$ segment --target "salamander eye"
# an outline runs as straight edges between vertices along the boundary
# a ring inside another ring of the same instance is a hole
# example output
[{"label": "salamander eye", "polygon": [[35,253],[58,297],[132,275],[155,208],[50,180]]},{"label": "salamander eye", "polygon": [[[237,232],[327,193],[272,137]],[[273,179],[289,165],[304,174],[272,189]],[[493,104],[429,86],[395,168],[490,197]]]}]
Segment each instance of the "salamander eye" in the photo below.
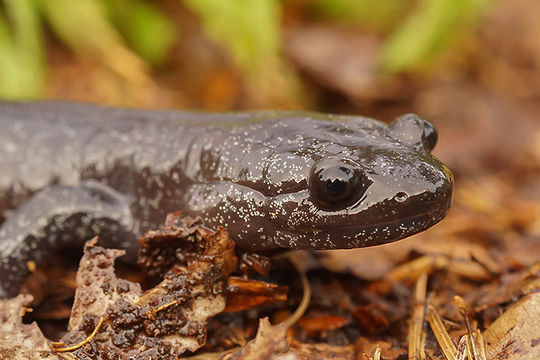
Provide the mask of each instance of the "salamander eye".
[{"label": "salamander eye", "polygon": [[324,161],[314,166],[310,179],[310,194],[313,202],[324,209],[333,210],[342,209],[353,204],[360,199],[371,182],[360,170],[354,168],[350,165],[333,160]]},{"label": "salamander eye", "polygon": [[392,137],[400,141],[400,142],[414,146],[422,146],[427,151],[431,152],[437,143],[438,135],[432,123],[414,114],[406,114],[399,117],[392,123],[388,126],[388,134]]},{"label": "salamander eye", "polygon": [[423,122],[423,128],[422,141],[425,149],[430,152],[434,149],[437,143],[438,139],[438,134],[435,128],[432,123],[424,119]]}]

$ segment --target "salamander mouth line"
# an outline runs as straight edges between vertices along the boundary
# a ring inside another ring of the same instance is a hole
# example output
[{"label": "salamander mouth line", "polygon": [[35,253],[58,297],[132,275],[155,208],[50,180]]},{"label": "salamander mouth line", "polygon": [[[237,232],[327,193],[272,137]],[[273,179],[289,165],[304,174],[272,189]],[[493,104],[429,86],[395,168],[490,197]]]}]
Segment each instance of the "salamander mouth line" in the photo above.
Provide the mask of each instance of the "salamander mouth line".
[{"label": "salamander mouth line", "polygon": [[381,229],[387,228],[396,229],[402,227],[408,228],[410,227],[417,228],[418,224],[411,225],[411,222],[426,222],[426,228],[440,221],[444,218],[446,211],[441,211],[438,209],[420,213],[406,218],[388,222],[373,223],[368,225],[360,226],[352,224],[335,226],[337,225],[330,225],[325,228],[312,228],[300,227],[296,228],[292,227],[290,229],[296,232],[308,233],[329,231],[336,232],[360,232],[364,230]]}]

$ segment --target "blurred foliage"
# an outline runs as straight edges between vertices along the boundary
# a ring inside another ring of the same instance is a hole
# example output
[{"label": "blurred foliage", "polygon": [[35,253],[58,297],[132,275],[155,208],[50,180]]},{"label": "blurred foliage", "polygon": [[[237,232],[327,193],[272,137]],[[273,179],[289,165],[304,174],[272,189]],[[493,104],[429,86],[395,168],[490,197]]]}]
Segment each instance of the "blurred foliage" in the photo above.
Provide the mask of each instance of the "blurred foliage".
[{"label": "blurred foliage", "polygon": [[[2,0],[0,11],[0,96],[10,98],[26,98],[39,96],[43,90],[44,69],[41,19],[48,24],[56,36],[80,56],[99,63],[130,83],[143,84],[149,81],[149,66],[161,65],[179,36],[178,25],[150,0]],[[390,73],[418,70],[431,63],[438,53],[448,48],[461,29],[469,26],[493,0],[419,0],[415,3],[398,0],[296,0],[330,21],[353,23],[361,28],[370,28],[388,36],[382,45],[379,61],[381,70]],[[247,83],[264,96],[273,91],[288,97],[295,82],[294,73],[282,59],[281,14],[284,5],[294,0],[177,0],[199,17],[203,31],[226,50],[245,76]]]},{"label": "blurred foliage", "polygon": [[[105,0],[3,0],[6,17],[0,16],[0,95],[5,98],[17,99],[39,97],[43,88],[44,74],[41,18],[48,23],[56,35],[74,51],[84,57],[100,63],[130,83],[143,84],[148,82],[147,68],[144,62],[128,48],[119,32],[110,19],[118,7],[108,8]],[[126,0],[124,4],[132,9],[126,13],[125,21],[131,26],[117,26],[123,29],[130,28],[125,33],[125,37],[133,48],[137,50],[142,57],[154,64],[160,62],[172,45],[174,38],[171,22],[166,16],[160,13],[151,5],[137,1]],[[167,31],[166,35],[158,35],[159,31]],[[148,39],[149,35],[155,39]]]},{"label": "blurred foliage", "polygon": [[208,34],[229,49],[240,66],[247,70],[259,69],[264,66],[265,59],[275,58],[280,50],[280,8],[277,0],[229,0],[225,1],[219,0],[184,0],[185,5],[200,16],[203,27]]},{"label": "blurred foliage", "polygon": [[383,70],[393,73],[420,69],[432,63],[436,55],[449,46],[452,40],[462,34],[461,30],[470,28],[480,14],[491,4],[492,0],[421,0],[416,8],[397,28],[386,41],[380,55],[380,63]]},{"label": "blurred foliage", "polygon": [[294,73],[287,65],[281,56],[282,45],[281,34],[281,3],[277,0],[226,0],[183,0],[184,4],[200,18],[204,31],[218,43],[228,50],[246,78],[246,86],[251,89],[251,94],[267,98],[261,102],[263,103],[270,98],[272,103],[288,106],[296,101],[290,99],[297,97],[296,78]]},{"label": "blurred foliage", "polygon": [[54,30],[56,35],[78,54],[101,62],[112,70],[128,78],[143,76],[143,62],[126,47],[117,31],[107,18],[105,8],[99,1],[91,0],[41,0],[44,17]]},{"label": "blurred foliage", "polygon": [[316,12],[339,22],[343,22],[356,24],[377,30],[387,30],[393,28],[402,18],[406,16],[406,12],[411,6],[411,2],[400,0],[379,0],[375,1],[371,0],[314,0],[314,8]]},{"label": "blurred foliage", "polygon": [[451,47],[452,41],[460,36],[463,32],[471,29],[477,19],[489,6],[494,0],[420,0],[416,3],[399,0],[315,0],[315,8],[317,12],[336,19],[342,22],[352,23],[382,31],[390,31],[380,51],[379,61],[381,70],[388,73],[394,73],[421,70],[434,63],[437,55]]},{"label": "blurred foliage", "polygon": [[38,96],[41,92],[43,87],[43,72],[44,72],[42,43],[40,33],[40,27],[35,0],[4,0],[4,12],[0,11],[0,96],[7,98],[29,98]]},{"label": "blurred foliage", "polygon": [[140,0],[101,0],[108,8],[112,19],[116,26],[127,42],[143,59],[152,65],[160,65],[164,61],[167,54],[174,44],[178,35],[178,28],[168,17],[148,2]]}]

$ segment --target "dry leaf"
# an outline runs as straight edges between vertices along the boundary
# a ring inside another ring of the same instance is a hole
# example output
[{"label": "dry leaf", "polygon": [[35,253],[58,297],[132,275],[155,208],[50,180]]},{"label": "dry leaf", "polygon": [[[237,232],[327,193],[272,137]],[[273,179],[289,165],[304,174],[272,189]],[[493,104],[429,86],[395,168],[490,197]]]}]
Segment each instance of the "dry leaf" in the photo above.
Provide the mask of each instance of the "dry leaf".
[{"label": "dry leaf", "polygon": [[28,295],[18,295],[20,296],[7,300],[0,301],[0,360],[57,360],[58,358],[49,352],[50,348],[48,342],[35,322],[28,325],[22,324],[22,317],[25,312],[25,305],[32,301],[32,297]]},{"label": "dry leaf", "polygon": [[487,353],[488,359],[521,360],[533,360],[540,359],[540,293],[536,292],[522,298],[519,302],[515,304],[494,322],[484,333],[484,338],[487,344]]}]

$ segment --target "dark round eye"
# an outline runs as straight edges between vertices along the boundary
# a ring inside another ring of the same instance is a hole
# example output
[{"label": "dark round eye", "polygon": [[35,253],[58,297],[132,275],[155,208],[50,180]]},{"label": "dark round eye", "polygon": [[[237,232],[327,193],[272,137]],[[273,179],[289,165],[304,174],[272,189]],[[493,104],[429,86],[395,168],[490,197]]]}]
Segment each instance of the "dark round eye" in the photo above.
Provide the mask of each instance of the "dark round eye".
[{"label": "dark round eye", "polygon": [[392,137],[400,141],[400,142],[414,146],[422,146],[427,151],[431,152],[437,143],[438,135],[432,123],[414,114],[406,114],[399,117],[388,126],[388,134]]},{"label": "dark round eye", "polygon": [[331,161],[331,164],[324,162],[315,166],[311,175],[310,182],[310,193],[313,202],[322,208],[331,210],[342,209],[355,203],[365,192],[370,183],[369,179],[359,170],[347,164],[336,164],[336,161]]},{"label": "dark round eye", "polygon": [[435,128],[432,123],[424,119],[423,122],[423,128],[422,141],[425,149],[430,152],[434,149],[437,143],[438,139],[438,134]]}]

